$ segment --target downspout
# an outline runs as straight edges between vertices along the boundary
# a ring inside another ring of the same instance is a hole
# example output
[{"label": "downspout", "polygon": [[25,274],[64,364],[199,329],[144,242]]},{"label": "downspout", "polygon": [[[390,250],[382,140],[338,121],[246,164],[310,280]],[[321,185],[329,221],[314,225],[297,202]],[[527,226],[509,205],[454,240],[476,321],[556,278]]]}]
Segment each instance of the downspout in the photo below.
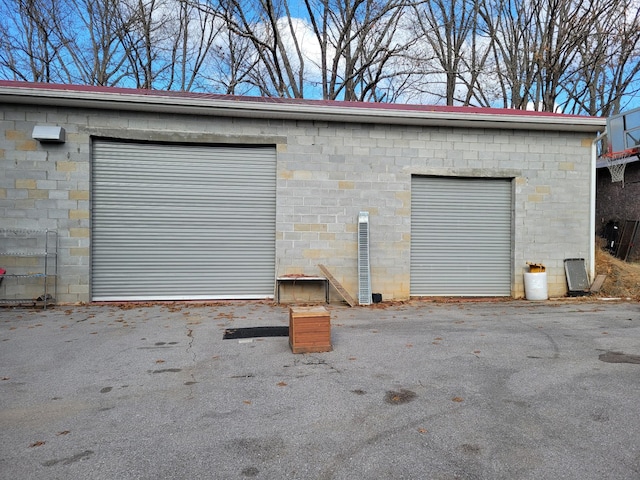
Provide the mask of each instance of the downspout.
[{"label": "downspout", "polygon": [[595,261],[596,221],[595,217],[596,213],[596,183],[597,146],[598,142],[606,137],[606,129],[604,133],[600,134],[592,141],[591,152],[591,173],[590,196],[590,218],[589,235],[591,239],[589,249],[589,272],[590,284],[595,280]]}]

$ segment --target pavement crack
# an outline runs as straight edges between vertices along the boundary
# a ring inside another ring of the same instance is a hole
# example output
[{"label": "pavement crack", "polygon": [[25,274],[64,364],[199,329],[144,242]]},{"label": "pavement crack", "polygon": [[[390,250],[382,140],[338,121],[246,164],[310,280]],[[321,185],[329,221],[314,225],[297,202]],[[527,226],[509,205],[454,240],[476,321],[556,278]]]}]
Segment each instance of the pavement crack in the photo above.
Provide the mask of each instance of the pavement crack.
[{"label": "pavement crack", "polygon": [[[194,332],[192,328],[187,327],[187,336],[189,340],[187,344],[186,351],[191,354],[193,363],[195,366],[197,359],[197,354],[193,348],[194,340],[195,342]],[[189,386],[190,390],[190,399],[193,395],[193,385],[197,384],[198,382],[192,370],[190,368],[190,373],[191,381],[185,383],[185,385]]]},{"label": "pavement crack", "polygon": [[194,337],[193,333],[193,329],[187,327],[187,336],[189,339],[189,341],[187,345],[187,352],[191,352],[193,362],[195,363],[197,358],[197,355],[193,349]]},{"label": "pavement crack", "polygon": [[300,359],[296,359],[294,363],[295,366],[301,366],[299,365],[310,366],[318,366],[327,367],[331,371],[337,373],[341,373],[341,371],[333,365],[329,363],[324,359],[311,355],[306,354]]}]

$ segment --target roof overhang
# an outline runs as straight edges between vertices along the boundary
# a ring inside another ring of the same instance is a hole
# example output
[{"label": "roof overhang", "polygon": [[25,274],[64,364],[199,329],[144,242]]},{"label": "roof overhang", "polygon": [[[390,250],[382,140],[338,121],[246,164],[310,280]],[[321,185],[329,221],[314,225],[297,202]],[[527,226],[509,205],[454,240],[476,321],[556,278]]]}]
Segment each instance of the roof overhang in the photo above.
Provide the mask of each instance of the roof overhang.
[{"label": "roof overhang", "polygon": [[382,124],[459,127],[493,129],[560,131],[594,133],[603,131],[606,126],[606,118],[501,109],[466,107],[437,107],[397,104],[384,104],[357,102],[331,102],[232,96],[151,91],[118,88],[86,87],[39,84],[0,81],[0,102],[7,103],[158,113],[252,118]]}]

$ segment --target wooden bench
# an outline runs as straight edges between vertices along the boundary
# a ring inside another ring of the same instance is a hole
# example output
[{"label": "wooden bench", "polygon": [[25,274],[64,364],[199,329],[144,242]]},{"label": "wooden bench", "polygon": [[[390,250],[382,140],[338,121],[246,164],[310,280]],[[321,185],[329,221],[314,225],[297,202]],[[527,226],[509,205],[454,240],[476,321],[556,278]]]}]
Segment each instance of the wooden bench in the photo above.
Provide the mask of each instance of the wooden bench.
[{"label": "wooden bench", "polygon": [[329,304],[329,282],[327,278],[319,276],[291,275],[289,276],[281,276],[276,278],[276,303],[280,304],[280,287],[282,283],[291,283],[294,285],[299,282],[301,283],[308,282],[323,283],[324,287],[325,295],[325,302]]}]

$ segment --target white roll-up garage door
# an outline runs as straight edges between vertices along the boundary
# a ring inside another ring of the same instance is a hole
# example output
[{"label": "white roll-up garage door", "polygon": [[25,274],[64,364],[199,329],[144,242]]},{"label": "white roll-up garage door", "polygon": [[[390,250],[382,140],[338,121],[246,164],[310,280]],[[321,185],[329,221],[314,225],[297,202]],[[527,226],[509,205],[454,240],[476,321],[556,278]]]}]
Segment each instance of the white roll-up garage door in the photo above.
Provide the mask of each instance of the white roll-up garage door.
[{"label": "white roll-up garage door", "polygon": [[511,179],[440,177],[428,177],[416,176],[412,178],[411,245],[411,296],[511,296],[512,192]]},{"label": "white roll-up garage door", "polygon": [[97,140],[93,142],[92,183],[91,284],[93,300],[157,300],[266,298],[273,295],[275,270],[276,155],[274,147],[239,147],[136,143]]}]

